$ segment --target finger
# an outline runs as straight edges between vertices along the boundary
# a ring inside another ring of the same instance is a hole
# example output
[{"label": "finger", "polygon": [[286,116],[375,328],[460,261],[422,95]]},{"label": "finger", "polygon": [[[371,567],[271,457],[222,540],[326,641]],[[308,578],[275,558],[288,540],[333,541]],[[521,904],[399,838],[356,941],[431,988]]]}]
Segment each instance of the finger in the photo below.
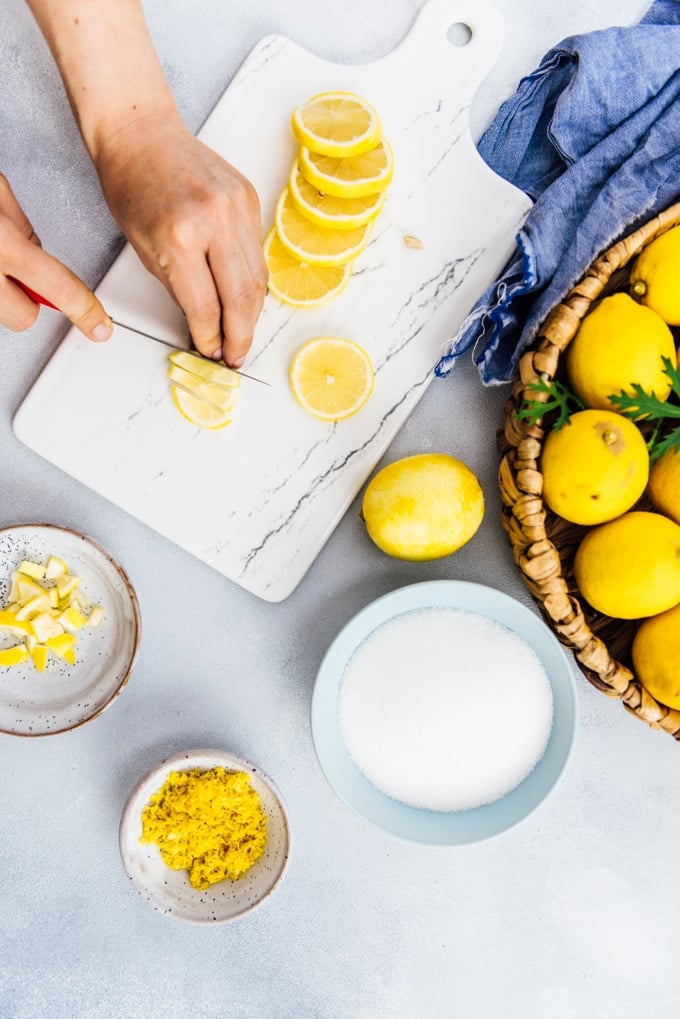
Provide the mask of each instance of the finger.
[{"label": "finger", "polygon": [[34,230],[32,225],[18,202],[6,177],[0,173],[0,213],[7,217],[11,223],[15,226],[24,237],[30,240],[33,239],[40,243]]},{"label": "finger", "polygon": [[265,286],[257,284],[242,250],[226,252],[220,250],[210,252],[210,264],[213,276],[221,298],[222,309],[223,356],[226,363],[237,368],[241,366],[252,343],[254,328],[263,305]]},{"label": "finger", "polygon": [[15,332],[21,332],[26,330],[34,324],[38,316],[39,306],[26,295],[19,287],[4,276],[0,274],[0,324]]},{"label": "finger", "polygon": [[200,250],[195,254],[187,254],[180,260],[173,263],[166,268],[167,285],[184,313],[192,340],[198,351],[206,357],[220,357],[222,349],[221,308],[219,296],[209,267],[204,254]]},{"label": "finger", "polygon": [[[44,297],[63,313],[86,337],[96,342],[106,341],[112,333],[112,322],[100,302],[83,281],[57,259],[24,237],[16,230],[9,256],[5,255],[2,261],[2,269],[6,274],[14,277]],[[0,250],[7,252],[7,235],[12,230],[5,221]],[[20,293],[19,287],[13,289]]]},{"label": "finger", "polygon": [[[223,342],[224,358],[227,363],[236,368],[241,366],[252,343],[254,330],[263,307],[268,281],[268,272],[262,248],[262,230],[259,201],[255,190],[249,189],[232,232],[223,232],[221,238],[234,238],[236,245],[232,242],[232,250],[222,245],[211,251],[209,259],[223,307]],[[220,255],[223,250],[226,254],[226,263],[222,262]]]}]

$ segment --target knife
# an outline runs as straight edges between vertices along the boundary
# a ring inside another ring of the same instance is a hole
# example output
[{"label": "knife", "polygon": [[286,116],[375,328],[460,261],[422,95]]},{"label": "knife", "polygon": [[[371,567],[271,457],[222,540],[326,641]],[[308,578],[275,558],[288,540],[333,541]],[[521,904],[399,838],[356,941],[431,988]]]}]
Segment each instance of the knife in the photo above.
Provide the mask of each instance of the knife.
[{"label": "knife", "polygon": [[271,384],[259,378],[249,374],[240,369],[232,368],[222,362],[218,362],[194,349],[193,350],[177,345],[131,326],[110,318],[115,325],[161,344],[172,350],[185,352],[199,359],[204,360],[218,367],[222,367],[229,371],[270,387]]},{"label": "knife", "polygon": [[[172,350],[182,351],[208,362],[217,367],[223,367],[229,371],[267,386],[272,384],[238,369],[231,368],[223,363],[217,362],[196,350],[191,350],[175,344],[111,318],[114,325],[161,344]],[[53,303],[16,278],[10,276],[6,277],[21,288],[30,299],[36,303],[55,310],[59,310]]]}]

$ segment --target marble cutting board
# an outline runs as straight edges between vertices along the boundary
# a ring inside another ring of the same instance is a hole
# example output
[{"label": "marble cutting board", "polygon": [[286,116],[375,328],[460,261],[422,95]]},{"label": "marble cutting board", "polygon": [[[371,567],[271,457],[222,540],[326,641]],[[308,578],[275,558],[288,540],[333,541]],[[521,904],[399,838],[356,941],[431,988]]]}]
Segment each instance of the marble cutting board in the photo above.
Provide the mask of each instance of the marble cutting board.
[{"label": "marble cutting board", "polygon": [[[433,366],[479,295],[504,267],[530,203],[524,194],[494,174],[479,157],[469,133],[468,111],[473,95],[499,53],[504,33],[500,14],[489,0],[428,0],[402,44],[377,61],[359,65],[326,63],[283,36],[267,36],[253,49],[198,135],[250,178],[260,195],[265,230],[271,225],[276,199],[288,176],[297,149],[289,126],[292,107],[320,90],[347,89],[360,93],[376,105],[395,156],[395,172],[387,203],[344,293],[321,309],[293,310],[268,295],[245,369],[271,383],[270,389],[244,378],[232,425],[219,432],[200,431],[181,418],[173,406],[166,374],[167,350],[120,327],[107,345],[92,345],[71,329],[24,400],[13,422],[17,437],[39,454],[260,598],[276,603],[294,590],[433,377]],[[307,415],[294,401],[287,382],[291,356],[304,341],[321,334],[346,336],[365,346],[375,366],[375,389],[363,411],[346,421],[325,424]],[[97,294],[114,318],[173,342],[187,343],[182,316],[161,285],[147,273],[128,244],[98,287]],[[471,29],[464,46],[450,42],[450,27],[462,23]],[[421,249],[407,246],[404,235],[419,237]]]}]

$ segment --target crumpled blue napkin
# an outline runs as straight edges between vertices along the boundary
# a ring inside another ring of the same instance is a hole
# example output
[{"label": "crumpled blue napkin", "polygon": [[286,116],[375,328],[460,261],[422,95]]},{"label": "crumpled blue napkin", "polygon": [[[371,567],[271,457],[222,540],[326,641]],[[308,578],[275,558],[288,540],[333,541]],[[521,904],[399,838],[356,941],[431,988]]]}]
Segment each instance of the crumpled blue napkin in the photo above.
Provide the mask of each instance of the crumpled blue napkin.
[{"label": "crumpled blue napkin", "polygon": [[517,237],[517,250],[504,272],[479,299],[435,369],[438,375],[446,375],[460,354],[474,347],[473,358],[485,386],[511,381],[523,349],[531,342],[548,311],[569,292],[595,258],[616,240],[680,198],[680,0],[656,0],[635,26],[607,29],[567,38],[546,54],[537,70],[521,81],[515,94],[504,103],[478,145],[479,151],[492,168],[536,201]]}]

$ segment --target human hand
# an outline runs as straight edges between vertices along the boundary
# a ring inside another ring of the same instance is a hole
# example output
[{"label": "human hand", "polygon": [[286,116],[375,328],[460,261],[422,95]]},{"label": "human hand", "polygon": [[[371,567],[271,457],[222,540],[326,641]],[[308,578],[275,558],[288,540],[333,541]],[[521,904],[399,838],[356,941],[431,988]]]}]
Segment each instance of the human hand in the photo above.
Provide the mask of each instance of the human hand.
[{"label": "human hand", "polygon": [[85,284],[61,262],[43,250],[32,226],[16,199],[6,177],[0,173],[0,323],[14,331],[24,331],[34,323],[40,308],[14,281],[18,280],[41,294],[63,313],[87,337],[97,343],[108,339],[112,331],[112,323],[101,304]]},{"label": "human hand", "polygon": [[177,112],[170,110],[127,124],[107,139],[93,156],[104,194],[114,217],[148,270],[163,283],[185,314],[192,339],[199,352],[238,368],[243,362],[252,342],[254,327],[262,308],[268,276],[262,252],[259,200],[253,187],[239,172],[191,134]]}]

